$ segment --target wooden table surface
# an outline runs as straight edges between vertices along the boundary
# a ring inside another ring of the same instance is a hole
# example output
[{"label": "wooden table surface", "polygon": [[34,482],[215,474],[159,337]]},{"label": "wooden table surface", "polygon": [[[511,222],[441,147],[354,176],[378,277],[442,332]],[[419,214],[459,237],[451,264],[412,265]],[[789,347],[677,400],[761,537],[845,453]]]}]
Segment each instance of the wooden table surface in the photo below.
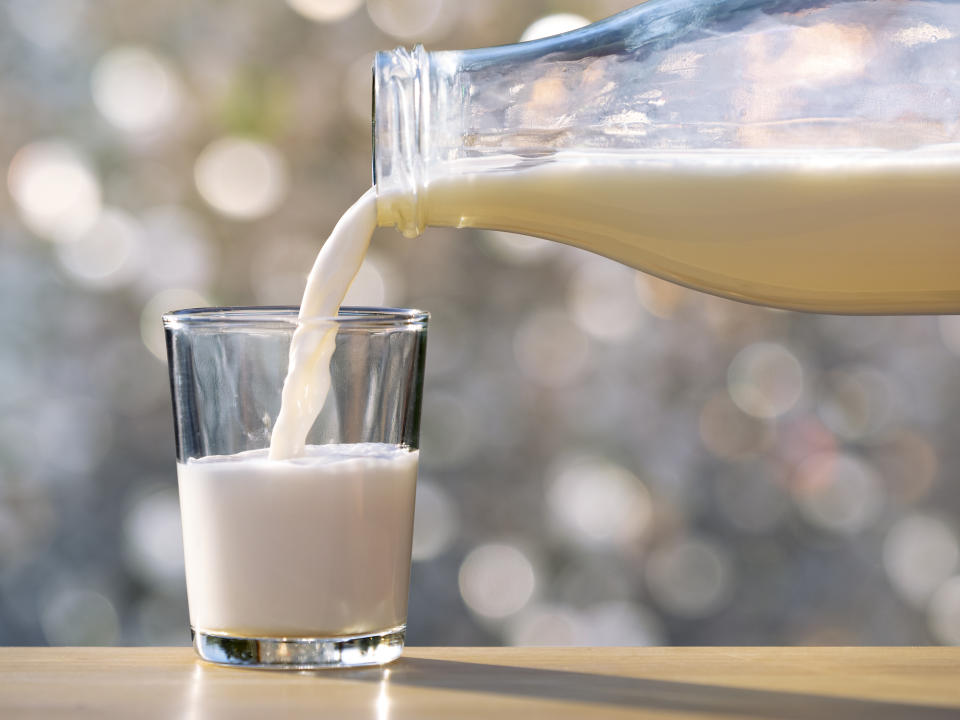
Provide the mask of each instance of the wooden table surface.
[{"label": "wooden table surface", "polygon": [[232,718],[373,718],[377,720],[451,718],[583,718],[591,720],[626,717],[685,718],[786,718],[826,720],[837,718],[960,718],[960,648],[408,648],[401,659],[384,668],[295,672],[222,668],[196,660],[190,648],[0,648],[0,718]]}]

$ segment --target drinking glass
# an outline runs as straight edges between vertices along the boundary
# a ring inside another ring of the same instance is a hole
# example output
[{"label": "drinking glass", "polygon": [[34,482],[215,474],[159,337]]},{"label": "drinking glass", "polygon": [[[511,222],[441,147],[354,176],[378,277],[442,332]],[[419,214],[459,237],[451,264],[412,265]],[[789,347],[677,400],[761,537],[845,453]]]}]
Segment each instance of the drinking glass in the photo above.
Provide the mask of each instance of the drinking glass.
[{"label": "drinking glass", "polygon": [[231,665],[286,668],[338,667],[386,663],[401,655],[405,637],[422,390],[428,314],[417,310],[346,307],[336,317],[309,321],[338,331],[330,365],[331,385],[324,407],[309,433],[304,455],[288,460],[268,460],[266,453],[279,409],[292,335],[297,326],[297,308],[209,308],[174,311],[163,316],[168,353],[191,630],[195,649],[204,660]]}]

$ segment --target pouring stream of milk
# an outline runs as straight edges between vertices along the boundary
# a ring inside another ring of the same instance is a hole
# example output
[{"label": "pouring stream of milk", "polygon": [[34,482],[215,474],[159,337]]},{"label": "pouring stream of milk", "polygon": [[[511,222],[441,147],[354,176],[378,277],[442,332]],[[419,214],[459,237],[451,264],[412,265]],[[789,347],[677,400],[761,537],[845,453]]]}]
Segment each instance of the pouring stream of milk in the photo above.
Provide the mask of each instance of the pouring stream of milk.
[{"label": "pouring stream of milk", "polygon": [[310,322],[336,316],[339,307],[351,283],[359,270],[377,224],[376,209],[376,190],[372,187],[343,215],[322,247],[310,272],[298,316],[299,321],[291,342],[288,369],[282,392],[281,408],[272,432],[269,456],[273,461],[303,456],[306,436],[322,408],[330,386],[330,359],[335,348],[337,328],[335,323]]}]

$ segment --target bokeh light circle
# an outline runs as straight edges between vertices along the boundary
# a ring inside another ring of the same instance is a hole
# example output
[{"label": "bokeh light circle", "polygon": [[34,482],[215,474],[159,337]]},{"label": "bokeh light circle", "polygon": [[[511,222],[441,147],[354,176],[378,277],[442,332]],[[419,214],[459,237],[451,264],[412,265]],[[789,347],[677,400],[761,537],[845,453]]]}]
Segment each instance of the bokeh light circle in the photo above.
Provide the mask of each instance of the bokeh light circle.
[{"label": "bokeh light circle", "polygon": [[833,370],[824,377],[818,395],[817,411],[820,418],[829,429],[844,439],[856,440],[874,435],[890,425],[896,415],[897,397],[892,383],[886,374],[866,366],[854,366]]},{"label": "bokeh light circle", "polygon": [[111,49],[95,64],[91,77],[91,87],[94,104],[103,117],[115,127],[125,132],[133,134],[154,133],[163,129],[176,117],[182,103],[180,83],[174,71],[168,62],[155,53],[145,48],[133,46],[123,46]]},{"label": "bokeh light circle", "polygon": [[275,210],[284,199],[288,191],[289,181],[287,163],[282,154],[273,146],[265,142],[243,137],[229,136],[213,141],[203,150],[196,161],[194,169],[195,183],[200,194],[209,205],[224,216],[239,220],[253,220],[267,215]]},{"label": "bokeh light circle", "polygon": [[921,514],[911,514],[903,517],[895,523],[886,536],[883,547],[884,568],[893,585],[905,600],[918,607],[924,606],[936,590],[957,568],[960,555],[957,538],[949,526],[942,520],[933,516]]},{"label": "bokeh light circle", "polygon": [[810,457],[799,466],[793,481],[794,497],[804,517],[814,525],[827,530],[843,534],[854,534],[866,528],[877,518],[884,503],[882,484],[874,469],[863,459],[848,453],[824,452]]},{"label": "bokeh light circle", "polygon": [[123,211],[115,208],[105,208],[96,222],[75,241],[57,246],[57,257],[64,270],[79,284],[86,287],[103,290],[115,289],[131,281],[143,262],[145,240],[142,226],[134,217]]},{"label": "bokeh light circle", "polygon": [[120,636],[120,622],[114,603],[104,594],[94,589],[75,585],[66,585],[52,591],[42,604],[40,610],[40,621],[42,630],[48,643],[57,646],[80,646],[111,645],[117,642]]},{"label": "bokeh light circle", "polygon": [[635,270],[603,258],[581,262],[575,267],[567,293],[567,303],[572,319],[583,332],[599,339],[612,342],[627,339],[641,324],[646,315],[640,304],[636,291]]},{"label": "bokeh light circle", "polygon": [[372,21],[382,32],[402,40],[420,41],[432,38],[443,29],[444,0],[367,0],[367,11]]},{"label": "bokeh light circle", "polygon": [[651,595],[666,612],[678,617],[689,619],[706,617],[716,612],[726,603],[733,586],[733,567],[727,553],[716,543],[703,538],[686,537],[658,546],[647,559],[645,578]]},{"label": "bokeh light circle", "polygon": [[643,483],[632,473],[620,466],[600,459],[577,457],[561,463],[554,473],[547,494],[547,505],[563,536],[587,545],[619,545],[637,540],[647,530],[654,514],[649,492]]},{"label": "bokeh light circle", "polygon": [[310,20],[321,23],[333,23],[344,19],[354,13],[363,4],[363,0],[287,0],[287,4],[300,15]]},{"label": "bokeh light circle", "polygon": [[163,363],[167,362],[165,339],[162,323],[162,315],[173,310],[202,307],[208,307],[215,305],[206,296],[194,290],[186,288],[168,288],[153,295],[145,304],[141,312],[140,326],[142,341],[151,354]]},{"label": "bokeh light circle", "polygon": [[754,417],[768,419],[777,417],[789,411],[800,398],[803,388],[803,375],[801,365],[793,353],[779,343],[761,342],[747,346],[736,355],[728,368],[728,390],[733,400],[740,409]]},{"label": "bokeh light circle", "polygon": [[590,21],[585,17],[571,13],[557,13],[542,17],[535,21],[525,29],[520,38],[520,42],[531,41],[572,31],[588,25]]},{"label": "bokeh light circle", "polygon": [[101,186],[86,157],[75,145],[64,140],[54,139],[34,142],[23,147],[14,155],[8,170],[8,187],[24,224],[38,236],[60,242],[75,240],[95,222],[101,211]]},{"label": "bokeh light circle", "polygon": [[461,565],[459,573],[459,588],[464,601],[473,612],[490,619],[501,619],[517,613],[524,608],[533,596],[536,584],[536,577],[532,563],[520,549],[511,545],[500,543],[491,543],[476,547],[468,554]]}]

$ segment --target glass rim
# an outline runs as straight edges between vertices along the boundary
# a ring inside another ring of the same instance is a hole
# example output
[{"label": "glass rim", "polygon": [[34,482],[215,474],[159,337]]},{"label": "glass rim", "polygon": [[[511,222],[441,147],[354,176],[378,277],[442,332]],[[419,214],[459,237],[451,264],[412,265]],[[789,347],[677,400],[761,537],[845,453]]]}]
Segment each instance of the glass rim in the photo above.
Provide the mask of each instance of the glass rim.
[{"label": "glass rim", "polygon": [[[280,324],[295,327],[298,323],[299,306],[226,306],[189,308],[170,311],[162,314],[164,328],[216,326],[235,327],[249,327],[266,324]],[[430,316],[428,312],[419,309],[363,306],[343,306],[336,317],[320,317],[307,319],[302,324],[307,325],[320,324],[353,327],[421,327],[426,325]]]}]

